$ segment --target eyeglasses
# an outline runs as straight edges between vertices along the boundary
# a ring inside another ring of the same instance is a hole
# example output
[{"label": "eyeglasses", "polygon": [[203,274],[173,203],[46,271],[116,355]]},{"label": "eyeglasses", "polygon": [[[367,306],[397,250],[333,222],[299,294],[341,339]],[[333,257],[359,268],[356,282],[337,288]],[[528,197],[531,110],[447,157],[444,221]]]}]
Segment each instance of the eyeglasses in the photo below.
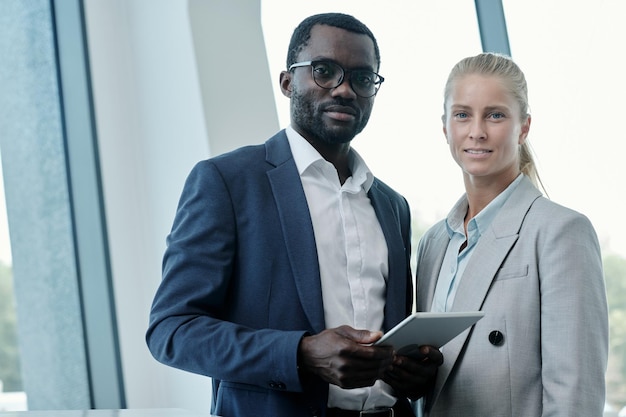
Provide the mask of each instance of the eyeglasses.
[{"label": "eyeglasses", "polygon": [[359,96],[365,98],[375,96],[385,78],[376,73],[371,71],[362,69],[350,70],[346,70],[338,64],[328,61],[302,61],[304,62],[294,63],[289,67],[289,71],[298,67],[311,66],[313,79],[318,86],[325,89],[332,89],[341,85],[344,80],[345,75],[349,73],[349,83],[354,92]]}]

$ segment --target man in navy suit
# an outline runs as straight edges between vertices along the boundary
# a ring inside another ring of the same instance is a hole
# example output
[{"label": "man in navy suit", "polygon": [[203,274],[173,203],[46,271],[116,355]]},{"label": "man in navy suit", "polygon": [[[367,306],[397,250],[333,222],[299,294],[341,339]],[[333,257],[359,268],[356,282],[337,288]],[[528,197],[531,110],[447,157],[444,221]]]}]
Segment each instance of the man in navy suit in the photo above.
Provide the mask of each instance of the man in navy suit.
[{"label": "man in navy suit", "polygon": [[410,266],[410,211],[405,199],[375,177],[349,143],[366,125],[383,78],[378,73],[380,58],[376,40],[368,28],[352,16],[334,13],[309,16],[296,28],[290,42],[286,70],[279,76],[282,93],[290,98],[291,124],[262,145],[245,147],[196,164],[185,183],[163,261],[163,278],[152,307],[146,343],[157,360],[171,366],[213,378],[212,413],[222,416],[370,416],[413,416],[408,399],[418,399],[430,388],[442,359],[440,351],[426,346],[412,358],[396,355],[391,347],[371,345],[411,312],[413,299]]}]

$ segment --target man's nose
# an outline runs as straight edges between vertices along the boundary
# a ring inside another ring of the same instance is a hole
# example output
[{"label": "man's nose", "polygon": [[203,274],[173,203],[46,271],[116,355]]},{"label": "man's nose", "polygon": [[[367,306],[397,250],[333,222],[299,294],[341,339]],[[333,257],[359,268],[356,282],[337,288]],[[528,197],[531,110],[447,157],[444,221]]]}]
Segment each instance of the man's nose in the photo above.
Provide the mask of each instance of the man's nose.
[{"label": "man's nose", "polygon": [[353,89],[349,80],[349,76],[344,76],[339,85],[331,90],[331,95],[336,96],[353,99],[357,96]]}]

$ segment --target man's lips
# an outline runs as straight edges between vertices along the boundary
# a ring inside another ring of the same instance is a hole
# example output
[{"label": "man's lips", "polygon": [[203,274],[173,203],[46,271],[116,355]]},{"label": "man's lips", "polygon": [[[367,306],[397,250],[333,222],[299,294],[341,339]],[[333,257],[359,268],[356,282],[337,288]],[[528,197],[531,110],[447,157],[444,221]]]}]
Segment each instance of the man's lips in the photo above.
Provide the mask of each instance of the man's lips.
[{"label": "man's lips", "polygon": [[339,105],[332,105],[325,108],[324,111],[330,118],[341,121],[350,121],[354,120],[358,112],[353,108],[349,106]]}]

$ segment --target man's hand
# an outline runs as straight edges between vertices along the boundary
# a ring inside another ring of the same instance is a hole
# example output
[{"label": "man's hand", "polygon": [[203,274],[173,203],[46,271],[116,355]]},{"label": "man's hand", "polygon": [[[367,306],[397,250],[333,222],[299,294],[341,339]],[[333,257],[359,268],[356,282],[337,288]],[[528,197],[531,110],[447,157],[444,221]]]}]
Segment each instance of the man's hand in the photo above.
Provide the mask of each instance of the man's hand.
[{"label": "man's hand", "polygon": [[406,356],[396,355],[391,366],[384,374],[382,379],[394,389],[398,396],[405,396],[413,400],[420,398],[426,394],[432,387],[434,383],[438,368],[443,362],[443,355],[438,349],[428,346],[420,346],[410,357]]},{"label": "man's hand", "polygon": [[354,388],[370,386],[374,384],[377,379],[381,379],[387,370],[391,367],[394,355],[391,347],[370,345],[382,337],[382,332],[371,332],[367,330],[358,330],[348,326],[342,326],[332,329],[328,329],[316,335],[302,337],[299,347],[299,365],[301,370],[317,375],[327,382],[343,388]]}]

